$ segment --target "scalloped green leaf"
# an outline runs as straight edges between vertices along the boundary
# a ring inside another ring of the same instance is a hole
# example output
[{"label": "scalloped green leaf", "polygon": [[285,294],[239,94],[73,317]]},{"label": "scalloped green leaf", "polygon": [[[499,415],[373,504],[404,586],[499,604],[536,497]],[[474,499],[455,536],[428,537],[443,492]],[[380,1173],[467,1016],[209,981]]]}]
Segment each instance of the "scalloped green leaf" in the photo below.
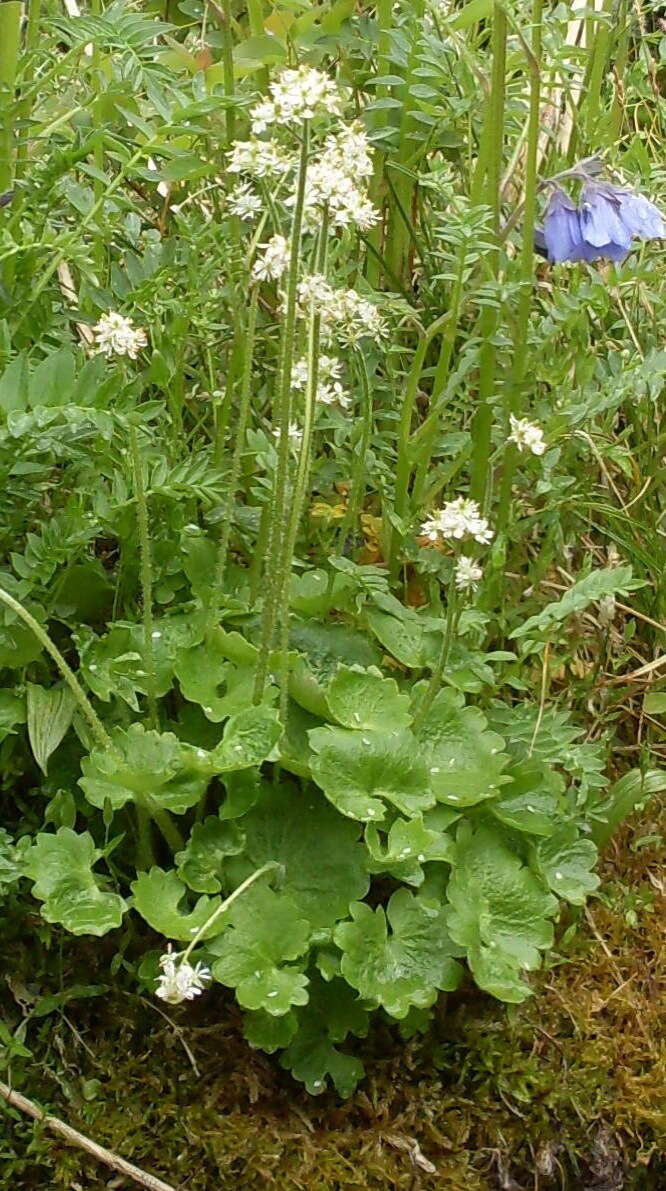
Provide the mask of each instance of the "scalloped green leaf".
[{"label": "scalloped green leaf", "polygon": [[378,664],[382,656],[365,635],[340,624],[320,624],[310,621],[293,620],[290,627],[290,648],[305,656],[297,659],[291,669],[289,688],[291,697],[310,713],[326,718],[328,714],[325,691],[339,664],[357,664],[364,667]]},{"label": "scalloped green leaf", "polygon": [[184,850],[177,853],[175,859],[179,878],[193,891],[205,893],[216,893],[222,889],[221,872],[225,857],[239,853],[243,850],[245,839],[243,832],[233,820],[223,821],[215,816],[209,816],[202,822],[194,824],[190,837]]},{"label": "scalloped green leaf", "polygon": [[439,990],[454,990],[462,977],[462,968],[452,957],[457,951],[446,929],[444,910],[421,902],[404,888],[392,894],[386,913],[380,906],[374,911],[363,902],[351,907],[353,921],[339,924],[333,937],[343,953],[341,964],[342,974],[350,985],[357,989],[362,998],[383,1006],[392,1017],[404,1018],[412,1006],[427,1008],[435,1002]]},{"label": "scalloped green leaf", "polygon": [[527,834],[542,836],[548,836],[552,834],[563,811],[562,800],[564,781],[551,767],[543,762],[527,760],[513,765],[506,774],[512,780],[498,800],[489,803],[489,808],[496,817],[507,826]]},{"label": "scalloped green leaf", "polygon": [[244,1008],[263,1011],[274,1016],[286,1014],[292,1006],[306,1004],[308,979],[300,968],[289,966],[289,962],[299,958],[308,950],[311,925],[300,916],[290,897],[266,887],[256,885],[250,888],[229,910],[227,927],[210,946],[209,950],[216,958],[211,964],[213,976],[222,983],[235,988],[237,999]]},{"label": "scalloped green leaf", "polygon": [[88,832],[78,834],[69,827],[62,827],[55,833],[41,833],[36,836],[33,844],[25,853],[22,866],[24,874],[34,881],[32,892],[35,897],[44,903],[41,912],[46,921],[59,924],[75,935],[91,934],[101,936],[120,926],[127,904],[117,893],[102,891],[92,868],[102,855]]},{"label": "scalloped green leaf", "polygon": [[280,1059],[281,1066],[289,1070],[296,1079],[303,1083],[311,1094],[322,1094],[330,1080],[340,1096],[350,1096],[365,1072],[360,1060],[337,1049],[336,1043],[341,1043],[351,1034],[362,1037],[367,1033],[369,1014],[354,992],[343,980],[335,978],[328,984],[315,974],[311,979],[309,1004],[298,1014],[297,1031]]},{"label": "scalloped green leaf", "polygon": [[375,729],[392,732],[408,728],[411,722],[410,701],[409,696],[400,692],[394,679],[384,677],[379,669],[373,667],[366,669],[359,666],[340,665],[326,688],[326,699],[331,715],[343,727],[360,730]]},{"label": "scalloped green leaf", "polygon": [[269,1054],[273,1054],[277,1050],[288,1046],[298,1031],[298,1019],[292,1010],[278,1017],[270,1014],[263,1010],[247,1010],[243,1015],[243,1033],[246,1040],[253,1048],[262,1050]]},{"label": "scalloped green leaf", "polygon": [[575,905],[583,905],[591,893],[599,887],[600,880],[597,874],[591,871],[598,860],[597,848],[591,839],[580,837],[574,824],[563,827],[548,839],[540,841],[536,849],[538,867],[554,893]]},{"label": "scalloped green leaf", "polygon": [[[189,942],[220,904],[220,899],[201,895],[192,908],[185,908],[188,891],[187,886],[183,884],[174,870],[163,870],[155,865],[149,872],[139,873],[131,887],[134,897],[133,907],[153,929],[168,939]],[[205,933],[204,938],[211,938],[224,929],[226,915],[221,915]]]},{"label": "scalloped green leaf", "polygon": [[200,763],[208,757],[204,750],[196,750],[180,741],[174,734],[147,730],[140,724],[132,724],[128,730],[117,730],[112,737],[113,749],[96,748],[81,764],[83,775],[79,782],[89,803],[102,810],[107,802],[116,811],[129,802],[138,802],[148,809],[163,809],[180,815],[200,801],[210,780],[210,769]]},{"label": "scalloped green leaf", "polygon": [[279,786],[265,787],[256,805],[242,820],[246,841],[243,857],[230,858],[226,868],[235,886],[257,868],[270,861],[277,861],[285,870],[284,886],[302,916],[315,927],[328,927],[348,913],[349,904],[365,895],[370,881],[365,867],[365,849],[360,840],[357,826],[340,816],[316,790],[298,791],[284,782]]},{"label": "scalloped green leaf", "polygon": [[539,878],[527,867],[493,828],[482,826],[474,831],[470,823],[462,823],[458,831],[452,871],[447,890],[449,903],[445,911],[445,919],[452,939],[467,949],[468,961],[479,986],[502,1000],[519,1002],[530,995],[530,989],[519,977],[522,972],[536,969],[540,965],[541,952],[553,945],[553,919],[558,907],[557,900],[547,891]]},{"label": "scalloped green leaf", "polygon": [[356,732],[346,729],[327,726],[309,731],[309,742],[316,755],[311,764],[312,775],[331,803],[344,815],[364,822],[381,821],[386,815],[386,801],[409,817],[435,804],[435,797],[431,789],[427,765],[420,755],[417,741],[411,733],[404,731],[390,734],[375,730]]},{"label": "scalloped green leaf", "polygon": [[277,709],[263,704],[256,706],[250,706],[230,717],[225,726],[222,742],[210,753],[211,763],[219,773],[243,769],[258,765],[272,757],[282,734],[282,730]]},{"label": "scalloped green leaf", "polygon": [[422,864],[428,861],[450,861],[455,847],[453,838],[439,831],[426,827],[421,816],[409,820],[397,819],[388,832],[385,847],[381,844],[380,833],[373,824],[368,824],[365,831],[365,839],[372,861],[370,866],[372,872],[385,872],[409,884],[420,886],[424,879]]},{"label": "scalloped green leaf", "polygon": [[[464,695],[445,688],[438,693],[417,733],[421,744],[421,753],[427,753],[431,786],[438,800],[456,807],[472,806],[486,799],[495,797],[500,787],[511,779],[503,771],[509,759],[504,752],[504,739],[487,729],[487,720],[479,709],[465,705]],[[415,693],[418,701],[419,687]]]},{"label": "scalloped green leaf", "polygon": [[224,641],[219,635],[212,634],[206,641],[181,651],[175,665],[175,674],[185,699],[200,705],[205,715],[211,722],[218,723],[251,705],[254,680],[254,668],[250,666],[237,666],[227,659]]}]

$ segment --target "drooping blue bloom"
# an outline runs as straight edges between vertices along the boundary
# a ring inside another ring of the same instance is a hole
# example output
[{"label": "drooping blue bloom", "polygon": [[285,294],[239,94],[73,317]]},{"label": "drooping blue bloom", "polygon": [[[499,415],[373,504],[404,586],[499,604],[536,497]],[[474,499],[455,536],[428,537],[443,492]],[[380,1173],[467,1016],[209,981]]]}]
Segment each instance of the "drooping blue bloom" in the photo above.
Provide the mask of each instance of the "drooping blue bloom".
[{"label": "drooping blue bloom", "polygon": [[624,223],[621,212],[622,205],[620,195],[613,187],[600,183],[589,183],[583,190],[580,207],[580,223],[583,240],[586,246],[592,250],[593,256],[586,256],[586,259],[606,258],[615,261],[623,260],[630,249],[633,231]]},{"label": "drooping blue bloom", "polygon": [[569,195],[559,187],[555,187],[552,192],[544,220],[543,234],[548,257],[551,262],[578,261],[588,258],[582,232],[579,212]]},{"label": "drooping blue bloom", "polygon": [[655,205],[642,195],[623,191],[618,191],[620,198],[620,213],[622,221],[629,230],[637,237],[647,240],[662,238],[666,238],[666,224],[661,213]]}]

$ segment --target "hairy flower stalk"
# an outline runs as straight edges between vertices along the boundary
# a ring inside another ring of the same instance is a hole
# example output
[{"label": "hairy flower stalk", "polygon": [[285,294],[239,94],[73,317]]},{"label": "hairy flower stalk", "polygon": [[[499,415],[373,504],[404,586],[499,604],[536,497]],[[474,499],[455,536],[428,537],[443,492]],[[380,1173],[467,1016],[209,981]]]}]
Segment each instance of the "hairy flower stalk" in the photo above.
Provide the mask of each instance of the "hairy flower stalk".
[{"label": "hairy flower stalk", "polygon": [[153,595],[152,572],[152,563],[147,504],[143,473],[143,464],[140,451],[136,426],[130,420],[129,431],[130,450],[132,461],[137,512],[140,564],[140,576],[142,596],[142,615],[144,635],[144,661],[150,722],[152,727],[157,727],[158,721],[156,690],[156,675],[154,653],[154,625],[152,605]]},{"label": "hairy flower stalk", "polygon": [[310,137],[309,121],[305,119],[302,125],[300,158],[290,239],[290,256],[287,277],[281,340],[279,377],[276,398],[277,421],[279,430],[278,451],[265,571],[266,582],[259,652],[255,677],[254,703],[261,702],[268,672],[270,653],[274,645],[278,600],[284,586],[283,544],[287,529],[287,484],[289,468],[290,438],[289,430],[292,419],[292,374],[296,320],[298,278]]}]

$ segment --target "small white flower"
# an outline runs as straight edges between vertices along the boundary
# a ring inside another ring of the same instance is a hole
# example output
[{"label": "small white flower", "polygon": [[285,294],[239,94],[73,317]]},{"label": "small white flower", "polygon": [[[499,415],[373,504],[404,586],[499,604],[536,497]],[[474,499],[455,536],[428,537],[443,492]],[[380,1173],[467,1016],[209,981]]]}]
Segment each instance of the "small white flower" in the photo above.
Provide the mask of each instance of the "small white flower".
[{"label": "small white flower", "polygon": [[[289,441],[292,449],[298,448],[302,442],[303,432],[296,423],[290,423],[288,433]],[[273,437],[278,441],[280,437],[280,431],[278,427],[272,430]]]},{"label": "small white flower", "polygon": [[289,173],[295,168],[295,158],[272,142],[252,139],[244,142],[235,142],[230,152],[227,169],[229,173],[246,173],[256,178],[273,177],[277,178]]},{"label": "small white flower", "polygon": [[134,328],[132,320],[115,312],[111,312],[102,316],[97,324],[92,328],[96,341],[97,352],[107,356],[116,355],[127,355],[132,359],[136,359],[140,350],[147,345],[147,337],[145,331],[141,328]]},{"label": "small white flower", "polygon": [[469,556],[461,555],[456,563],[455,572],[455,585],[458,590],[463,591],[469,590],[475,591],[483,576],[482,568]]},{"label": "small white flower", "polygon": [[275,122],[277,114],[275,104],[269,101],[261,101],[250,110],[251,127],[254,135],[260,134]]},{"label": "small white flower", "polygon": [[493,533],[486,518],[481,517],[479,505],[471,499],[460,497],[446,503],[441,510],[426,520],[421,527],[421,533],[434,543],[443,540],[461,540],[468,536],[473,537],[479,544],[486,545],[492,540]]},{"label": "small white flower", "polygon": [[520,452],[526,449],[538,456],[543,455],[546,449],[546,444],[543,437],[543,432],[539,426],[530,422],[526,419],[520,419],[510,415],[511,433],[507,441],[514,442]]},{"label": "small white flower", "polygon": [[262,200],[253,190],[249,183],[240,183],[230,194],[228,200],[230,212],[243,220],[251,221],[262,208]]},{"label": "small white flower", "polygon": [[290,258],[290,248],[288,242],[284,236],[278,234],[272,237],[267,244],[261,246],[264,250],[263,256],[257,258],[252,269],[252,276],[254,280],[276,280],[288,269]]},{"label": "small white flower", "polygon": [[340,115],[340,98],[336,85],[326,74],[308,66],[303,65],[295,69],[284,69],[278,79],[270,85],[274,118],[278,123],[297,124],[320,115]]},{"label": "small white flower", "polygon": [[166,953],[162,955],[159,961],[161,972],[157,982],[156,996],[170,1004],[176,1004],[194,999],[199,996],[211,978],[211,971],[200,963],[193,965],[179,958],[179,953],[172,952],[172,945],[169,944]]},{"label": "small white flower", "polygon": [[385,320],[376,306],[353,290],[333,289],[323,275],[313,274],[304,278],[298,285],[299,310],[302,316],[307,315],[311,301],[320,317],[322,338],[326,343],[336,338],[343,346],[354,346],[367,336],[377,340],[386,336],[387,330]]}]

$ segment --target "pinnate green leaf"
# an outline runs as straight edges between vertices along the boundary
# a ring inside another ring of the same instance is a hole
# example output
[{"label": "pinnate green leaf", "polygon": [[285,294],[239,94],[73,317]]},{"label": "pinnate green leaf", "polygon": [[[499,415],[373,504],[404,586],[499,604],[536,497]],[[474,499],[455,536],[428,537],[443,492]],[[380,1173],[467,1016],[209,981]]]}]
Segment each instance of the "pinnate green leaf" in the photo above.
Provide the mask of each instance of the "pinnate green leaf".
[{"label": "pinnate green leaf", "polygon": [[350,985],[357,989],[362,998],[380,1004],[394,1017],[403,1018],[413,1005],[424,1009],[435,1002],[438,990],[451,990],[457,987],[462,974],[461,966],[451,957],[458,952],[447,932],[443,910],[420,901],[404,888],[392,894],[386,913],[380,906],[374,911],[363,902],[351,907],[353,921],[338,924],[334,938],[343,953],[341,966],[342,974]]},{"label": "pinnate green leaf", "polygon": [[387,733],[376,729],[358,732],[328,726],[310,731],[309,742],[316,755],[311,764],[312,775],[331,803],[344,815],[364,822],[381,821],[386,816],[386,801],[408,816],[434,805],[435,797],[431,790],[427,765],[420,754],[417,741],[410,732]]},{"label": "pinnate green leaf", "polygon": [[39,833],[31,848],[26,852],[23,862],[23,873],[34,881],[32,894],[43,902],[42,915],[46,921],[59,924],[75,935],[90,934],[100,936],[119,926],[127,904],[117,893],[102,891],[92,870],[101,855],[89,833],[78,834],[69,827],[62,827],[55,833]]},{"label": "pinnate green leaf", "polygon": [[591,604],[607,596],[626,594],[644,585],[641,581],[632,579],[632,569],[629,565],[594,570],[579,580],[563,594],[560,600],[550,603],[537,614],[528,618],[511,633],[512,638],[523,638],[542,634],[548,631],[571,615],[580,613]]}]

